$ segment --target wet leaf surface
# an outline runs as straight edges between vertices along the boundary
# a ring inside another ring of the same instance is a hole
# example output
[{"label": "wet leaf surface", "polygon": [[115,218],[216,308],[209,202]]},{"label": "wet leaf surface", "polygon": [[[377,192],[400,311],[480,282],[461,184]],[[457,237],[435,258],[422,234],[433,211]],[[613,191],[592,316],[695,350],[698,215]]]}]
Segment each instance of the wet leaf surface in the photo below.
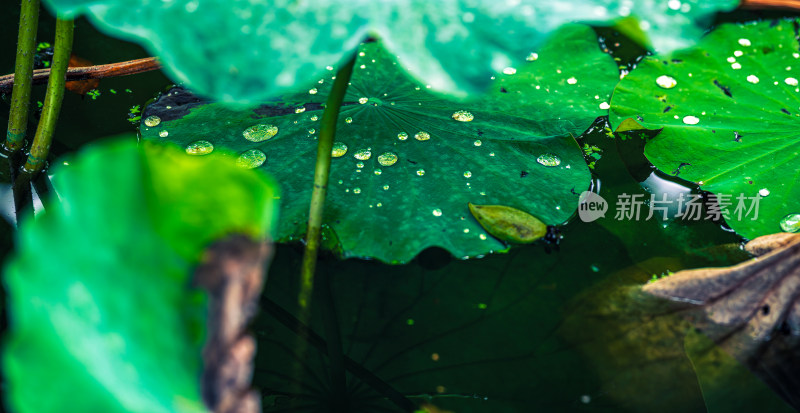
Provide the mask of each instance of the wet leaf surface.
[{"label": "wet leaf surface", "polygon": [[[507,249],[503,243],[490,237],[470,214],[467,203],[506,205],[526,212],[553,226],[565,222],[577,207],[578,194],[589,186],[589,175],[583,155],[572,136],[579,136],[599,114],[618,76],[612,60],[598,48],[596,35],[586,25],[564,28],[553,42],[544,48],[535,61],[495,80],[492,92],[482,100],[468,103],[444,100],[410,81],[390,56],[375,43],[363,45],[339,119],[324,220],[341,243],[345,257],[371,257],[390,262],[407,262],[426,247],[440,246],[459,258]],[[175,142],[199,154],[213,147],[236,150],[248,166],[259,166],[277,177],[283,187],[282,218],[278,240],[299,239],[305,232],[322,106],[332,82],[325,76],[315,86],[264,104],[236,109],[223,104],[199,102],[180,88],[166,94],[143,112],[142,138]]]},{"label": "wet leaf surface", "polygon": [[[174,147],[138,147],[132,136],[127,139],[87,148],[67,164],[52,169],[60,199],[46,213],[21,224],[15,253],[4,270],[4,281],[9,295],[8,308],[11,326],[3,355],[7,402],[16,412],[46,412],[63,410],[68,401],[70,410],[120,412],[206,412],[200,397],[200,357],[205,331],[205,298],[199,291],[189,289],[192,267],[198,263],[203,250],[212,241],[233,232],[263,238],[272,224],[274,188],[264,176],[236,167],[232,160],[221,157],[193,159]],[[212,179],[236,180],[239,185],[198,192],[198,184]],[[42,393],[42,383],[47,383],[47,391]]]},{"label": "wet leaf surface", "polygon": [[[728,225],[745,237],[751,238],[780,231],[800,231],[800,186],[796,185],[800,167],[800,136],[797,132],[800,114],[800,56],[797,38],[797,22],[791,19],[745,24],[726,24],[713,31],[695,47],[668,54],[647,57],[615,89],[611,112],[611,123],[616,128],[630,118],[649,129],[662,129],[661,133],[648,143],[644,154],[662,171],[699,184],[702,189],[716,193],[725,212]],[[759,208],[752,208],[757,196]]]},{"label": "wet leaf surface", "polygon": [[276,95],[295,85],[307,86],[324,73],[321,68],[346,59],[369,34],[381,38],[393,55],[399,56],[404,67],[423,83],[433,85],[434,89],[461,96],[485,89],[490,83],[489,78],[508,67],[513,67],[541,46],[551,33],[567,22],[582,21],[608,24],[619,18],[634,15],[642,19],[641,29],[649,34],[657,49],[671,50],[690,43],[702,33],[701,28],[715,12],[731,10],[739,3],[734,0],[685,0],[676,4],[653,0],[629,1],[590,0],[549,2],[526,0],[511,2],[453,0],[440,3],[418,0],[373,1],[359,0],[344,2],[329,0],[306,1],[272,0],[267,2],[207,0],[182,0],[165,2],[106,0],[48,0],[49,4],[62,14],[87,13],[106,31],[143,44],[160,57],[176,81],[184,83],[196,92],[219,99],[256,101]]}]

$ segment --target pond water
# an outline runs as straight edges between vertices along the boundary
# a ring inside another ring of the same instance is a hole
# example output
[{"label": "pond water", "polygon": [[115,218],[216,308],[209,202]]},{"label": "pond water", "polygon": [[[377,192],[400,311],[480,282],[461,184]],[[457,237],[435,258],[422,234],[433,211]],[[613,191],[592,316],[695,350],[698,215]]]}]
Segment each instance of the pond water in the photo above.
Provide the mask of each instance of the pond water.
[{"label": "pond water", "polygon": [[[345,411],[360,412],[400,412],[391,395],[457,412],[605,411],[612,412],[792,411],[770,388],[719,349],[675,312],[637,294],[637,288],[654,277],[689,268],[730,265],[748,258],[740,249],[741,239],[717,222],[646,219],[647,207],[640,219],[615,219],[614,205],[621,194],[634,195],[697,193],[697,189],[657,173],[642,156],[643,137],[611,138],[603,131],[603,118],[578,143],[597,147],[601,156],[594,166],[594,186],[610,205],[607,215],[587,224],[576,217],[560,229],[563,239],[557,248],[541,243],[514,248],[509,252],[466,261],[453,258],[445,250],[429,249],[408,265],[389,265],[367,260],[340,260],[325,254],[320,259],[310,325],[313,334],[297,334],[297,275],[302,253],[300,245],[280,245],[270,267],[262,305],[264,310],[253,324],[259,347],[254,383],[264,396],[264,411],[299,412]],[[66,94],[53,153],[60,156],[100,137],[136,132],[125,116],[131,106],[141,105],[171,84],[160,72],[101,81],[99,98]],[[74,54],[101,64],[147,56],[139,47],[103,36],[84,20],[77,21]],[[18,14],[8,12],[0,18],[0,56],[12,56]],[[53,19],[42,14],[39,41],[52,39]],[[10,227],[3,222],[0,257],[10,249]],[[0,124],[7,121],[8,97],[0,103]],[[13,60],[0,60],[0,73],[12,73]],[[40,100],[45,87],[36,87],[36,99]],[[334,374],[344,364],[345,376]],[[634,53],[623,48],[617,54]]]}]

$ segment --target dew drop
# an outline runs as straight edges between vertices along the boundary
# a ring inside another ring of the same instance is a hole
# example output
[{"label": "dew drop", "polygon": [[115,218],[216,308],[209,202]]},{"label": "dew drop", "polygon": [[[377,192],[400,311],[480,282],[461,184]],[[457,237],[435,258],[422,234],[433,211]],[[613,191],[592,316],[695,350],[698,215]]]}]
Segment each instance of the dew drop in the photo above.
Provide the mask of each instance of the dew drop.
[{"label": "dew drop", "polygon": [[352,117],[346,117],[345,120],[346,123],[349,124],[353,122],[353,121]]},{"label": "dew drop", "polygon": [[739,44],[745,47],[747,47],[751,46],[751,43],[749,39],[744,38],[740,38],[738,41]]},{"label": "dew drop", "polygon": [[793,213],[788,215],[787,215],[780,220],[780,226],[783,231],[788,232],[795,233],[800,232],[800,213]]},{"label": "dew drop", "polygon": [[214,148],[213,144],[206,140],[198,140],[187,145],[185,149],[186,153],[190,155],[205,155],[213,152]]},{"label": "dew drop", "polygon": [[238,166],[252,169],[261,166],[266,161],[266,157],[265,153],[260,150],[256,149],[251,149],[240,154],[236,162]]},{"label": "dew drop", "polygon": [[312,115],[310,118],[311,121],[317,121],[319,119],[317,115]]},{"label": "dew drop", "polygon": [[378,156],[378,163],[383,166],[390,166],[394,165],[397,161],[398,160],[398,156],[394,153],[390,152],[386,152]]},{"label": "dew drop", "polygon": [[166,138],[169,134],[170,133],[166,130],[163,130],[159,132],[159,136],[163,138]]},{"label": "dew drop", "polygon": [[485,234],[480,234],[479,237],[482,240],[486,240],[487,238]]},{"label": "dew drop", "polygon": [[362,97],[358,99],[358,102],[361,104],[365,104],[367,103],[369,99],[366,97]]},{"label": "dew drop", "polygon": [[357,168],[364,168],[364,166],[365,166],[363,162],[358,162],[356,165]]},{"label": "dew drop", "polygon": [[743,52],[739,50],[735,50],[737,51],[734,51],[734,56],[737,57],[741,57],[743,54]]},{"label": "dew drop", "polygon": [[539,57],[537,53],[533,53],[532,51],[526,58],[527,61],[536,61],[538,58]]},{"label": "dew drop", "polygon": [[482,145],[482,141],[480,140],[475,140],[473,144],[474,144],[474,146],[478,147]]},{"label": "dew drop", "polygon": [[347,145],[341,142],[336,142],[333,144],[331,156],[336,158],[344,156],[347,152],[348,148]]},{"label": "dew drop", "polygon": [[683,118],[682,122],[688,125],[693,125],[698,124],[700,120],[696,117],[691,115],[690,115],[683,117]]},{"label": "dew drop", "polygon": [[511,67],[507,67],[503,69],[503,73],[507,75],[514,75],[517,71],[515,68]]},{"label": "dew drop", "polygon": [[770,195],[770,191],[766,188],[763,188],[759,190],[758,193],[760,196],[765,197]]},{"label": "dew drop", "polygon": [[160,124],[161,120],[160,117],[156,116],[149,116],[144,120],[144,124],[149,127],[154,127]]},{"label": "dew drop", "polygon": [[418,169],[416,172],[417,175],[420,176],[424,176],[425,174],[425,170],[423,169]]},{"label": "dew drop", "polygon": [[577,79],[574,77],[570,77],[572,78],[568,78],[567,81],[568,84],[573,85],[577,83]]},{"label": "dew drop", "polygon": [[757,76],[753,75],[748,75],[747,77],[747,81],[751,83],[755,84],[759,83],[759,79]]},{"label": "dew drop", "polygon": [[405,132],[399,132],[397,136],[399,140],[404,141],[408,139],[408,134]]},{"label": "dew drop", "polygon": [[374,174],[378,176],[382,174],[382,170],[378,168],[377,167],[374,171]]},{"label": "dew drop", "polygon": [[673,88],[677,85],[677,81],[673,78],[669,76],[665,75],[660,75],[656,80],[657,85],[662,88],[665,89],[669,89]]},{"label": "dew drop", "polygon": [[366,160],[370,159],[372,154],[370,150],[368,149],[361,149],[354,154],[354,157],[359,160]]},{"label": "dew drop", "polygon": [[737,70],[741,69],[741,64],[737,63],[733,63],[731,66],[732,69]]},{"label": "dew drop", "polygon": [[457,121],[464,122],[469,122],[473,120],[474,119],[474,115],[470,112],[462,110],[458,110],[460,111],[457,111],[452,114],[452,118]]},{"label": "dew drop", "polygon": [[432,213],[433,215],[438,217],[442,216],[442,212],[441,209],[437,208],[432,211]]},{"label": "dew drop", "polygon": [[603,102],[599,104],[599,108],[602,110],[606,110],[610,109],[610,105],[606,102]]},{"label": "dew drop", "polygon": [[361,193],[361,189],[357,187],[353,189],[353,193],[355,194],[359,194]]},{"label": "dew drop", "polygon": [[304,107],[299,107],[295,109],[295,113],[297,114],[305,112],[306,108]]},{"label": "dew drop", "polygon": [[309,134],[315,134],[316,130],[313,128],[309,128],[308,131]]},{"label": "dew drop", "polygon": [[389,185],[384,185],[383,188],[384,190],[388,190],[390,187]]},{"label": "dew drop", "polygon": [[315,88],[313,88],[309,90],[308,93],[313,95],[318,93],[318,90]]},{"label": "dew drop", "polygon": [[792,77],[789,77],[785,79],[785,83],[788,85],[792,86],[796,86],[798,85],[798,81],[797,79]]},{"label": "dew drop", "polygon": [[472,175],[471,171],[465,171],[463,174],[464,177],[466,178],[470,178]]},{"label": "dew drop", "polygon": [[556,154],[550,153],[546,153],[541,155],[536,159],[538,163],[544,166],[550,167],[554,167],[560,165],[561,160]]},{"label": "dew drop", "polygon": [[258,124],[249,127],[242,132],[242,136],[249,141],[256,142],[261,142],[269,139],[273,137],[277,134],[279,130],[277,126],[269,124]]},{"label": "dew drop", "polygon": [[425,141],[430,139],[430,134],[424,131],[419,131],[421,132],[416,133],[414,137],[419,141]]}]

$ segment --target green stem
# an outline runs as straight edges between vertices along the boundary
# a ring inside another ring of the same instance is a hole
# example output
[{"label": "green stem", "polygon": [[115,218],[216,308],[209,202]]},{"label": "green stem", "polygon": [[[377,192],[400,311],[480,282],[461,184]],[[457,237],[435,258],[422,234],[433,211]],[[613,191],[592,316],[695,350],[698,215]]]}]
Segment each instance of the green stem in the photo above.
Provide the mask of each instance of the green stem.
[{"label": "green stem", "polygon": [[310,300],[313,289],[313,282],[320,242],[322,218],[332,156],[331,155],[339,112],[349,83],[356,57],[354,57],[342,67],[338,71],[324,110],[322,117],[319,137],[313,189],[311,200],[305,247],[301,270],[301,287],[298,299],[300,307],[300,317],[303,322],[307,321]]},{"label": "green stem", "polygon": [[40,0],[22,0],[20,18],[17,49],[11,107],[6,138],[2,149],[12,153],[16,152],[24,145],[30,101],[36,40]]},{"label": "green stem", "polygon": [[27,170],[37,174],[44,167],[49,151],[65,90],[66,73],[71,53],[73,38],[74,20],[57,19],[54,52],[49,80],[42,113],[27,161],[23,167]]}]

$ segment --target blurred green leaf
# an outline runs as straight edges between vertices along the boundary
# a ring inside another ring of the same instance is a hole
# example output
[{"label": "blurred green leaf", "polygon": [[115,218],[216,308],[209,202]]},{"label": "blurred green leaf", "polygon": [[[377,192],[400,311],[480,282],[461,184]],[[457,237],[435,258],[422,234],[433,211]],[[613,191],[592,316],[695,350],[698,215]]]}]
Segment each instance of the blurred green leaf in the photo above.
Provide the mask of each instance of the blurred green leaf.
[{"label": "blurred green leaf", "polygon": [[223,100],[256,101],[276,95],[295,85],[306,86],[323,74],[322,68],[347,58],[368,35],[380,37],[386,46],[419,81],[441,92],[462,96],[485,89],[490,83],[490,77],[516,64],[540,47],[552,32],[564,24],[576,21],[611,24],[620,17],[635,16],[642,31],[649,34],[656,49],[665,50],[685,46],[702,33],[702,27],[715,12],[731,10],[739,4],[737,0],[688,0],[667,2],[656,0],[587,0],[555,1],[526,0],[506,1],[482,0],[449,0],[445,1],[409,0],[380,1],[364,0],[317,0],[313,1],[275,0],[255,2],[248,0],[176,0],[170,1],[122,0],[47,0],[48,4],[61,14],[87,13],[106,31],[144,44],[159,57],[175,80],[202,94]]},{"label": "blurred green leaf", "polygon": [[[152,145],[140,148],[130,139],[87,148],[68,164],[52,168],[59,199],[42,215],[22,223],[18,236],[18,248],[4,272],[9,298],[10,329],[3,358],[8,402],[15,412],[99,411],[110,412],[205,412],[200,396],[201,349],[205,327],[205,295],[190,288],[190,277],[201,252],[209,242],[234,232],[263,238],[272,228],[275,188],[263,175],[237,167],[229,157],[217,156],[201,159],[185,156],[177,148]],[[204,184],[216,178],[226,180],[227,186]]]}]

